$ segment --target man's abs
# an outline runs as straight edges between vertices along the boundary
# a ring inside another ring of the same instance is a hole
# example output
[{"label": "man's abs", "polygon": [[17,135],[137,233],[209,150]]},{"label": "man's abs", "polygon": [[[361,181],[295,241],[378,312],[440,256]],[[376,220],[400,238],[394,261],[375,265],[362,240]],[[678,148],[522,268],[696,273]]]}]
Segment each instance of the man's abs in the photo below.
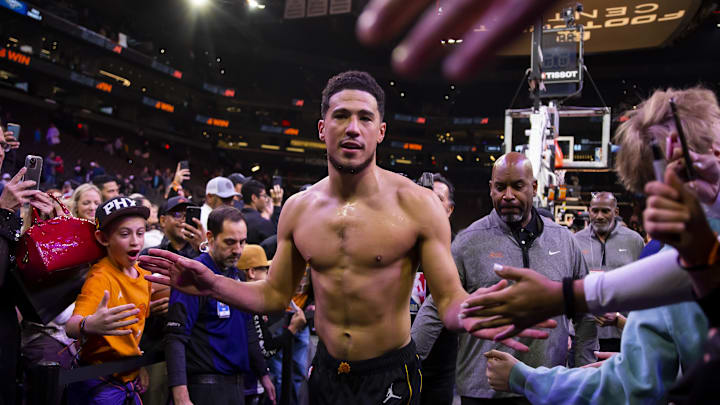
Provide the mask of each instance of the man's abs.
[{"label": "man's abs", "polygon": [[316,300],[316,328],[329,353],[335,358],[349,360],[363,360],[377,357],[388,352],[402,347],[410,342],[409,298],[413,275],[409,263],[397,263],[384,269],[342,270],[335,269],[325,272],[312,271],[313,283]]}]

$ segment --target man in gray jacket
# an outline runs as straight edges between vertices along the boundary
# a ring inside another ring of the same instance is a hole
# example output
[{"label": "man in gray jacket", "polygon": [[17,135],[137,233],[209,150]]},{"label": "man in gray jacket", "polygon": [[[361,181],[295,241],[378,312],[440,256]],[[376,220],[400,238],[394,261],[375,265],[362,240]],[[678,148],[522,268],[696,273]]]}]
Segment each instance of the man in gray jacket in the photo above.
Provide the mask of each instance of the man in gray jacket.
[{"label": "man in gray jacket", "polygon": [[[477,221],[458,235],[452,244],[452,254],[457,266],[463,287],[469,292],[492,285],[501,280],[492,269],[495,263],[520,267],[531,267],[552,280],[561,281],[565,276],[580,280],[589,272],[579,248],[568,230],[540,216],[531,205],[537,185],[529,160],[522,154],[511,152],[498,159],[494,165],[490,185],[494,209],[489,215]],[[462,405],[491,403],[500,398],[503,404],[527,404],[526,399],[513,394],[494,392],[484,374],[487,366],[487,360],[483,354],[493,349],[507,351],[529,365],[550,367],[566,364],[571,326],[566,317],[556,317],[559,326],[551,330],[548,340],[522,341],[529,345],[529,351],[525,353],[509,349],[496,342],[476,339],[466,333],[460,334],[457,361],[457,391],[462,398]],[[581,365],[596,361],[592,352],[596,345],[596,328],[592,317],[582,316],[575,320],[575,330],[578,338],[575,350],[575,365]],[[432,328],[436,321],[433,317],[436,311],[421,310],[413,326],[413,338],[417,340],[418,347],[425,346],[421,339],[431,338],[429,333],[422,333],[425,328]],[[424,305],[432,305],[432,299],[428,299]]]},{"label": "man in gray jacket", "polygon": [[[644,246],[644,242],[641,236],[636,232],[619,223],[616,218],[618,211],[616,198],[609,192],[601,192],[593,195],[590,205],[590,225],[583,230],[575,234],[574,236],[591,271],[610,271],[637,260]],[[620,332],[617,328],[617,313],[607,313],[597,317],[600,351],[607,352],[620,352]]]}]

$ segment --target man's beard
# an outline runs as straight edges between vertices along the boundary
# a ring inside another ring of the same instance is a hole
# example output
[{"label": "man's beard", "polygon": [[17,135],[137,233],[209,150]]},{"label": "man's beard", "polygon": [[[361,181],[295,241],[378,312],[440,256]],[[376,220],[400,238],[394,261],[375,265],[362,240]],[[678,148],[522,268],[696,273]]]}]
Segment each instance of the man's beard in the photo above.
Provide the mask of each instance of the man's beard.
[{"label": "man's beard", "polygon": [[226,268],[234,267],[239,259],[240,259],[240,255],[232,255],[224,259],[223,264]]},{"label": "man's beard", "polygon": [[523,214],[501,214],[500,216],[502,220],[508,224],[516,224],[522,222],[523,218]]},{"label": "man's beard", "polygon": [[601,234],[605,234],[609,232],[614,223],[614,221],[610,221],[612,222],[607,222],[603,224],[601,224],[593,223],[593,229],[597,232]]},{"label": "man's beard", "polygon": [[225,257],[216,257],[217,252],[209,251],[210,255],[217,266],[224,270],[235,266],[237,262],[240,258],[240,255],[232,255]]},{"label": "man's beard", "polygon": [[343,174],[357,174],[361,172],[366,168],[373,162],[375,158],[375,154],[373,153],[363,162],[358,165],[353,166],[347,165],[342,165],[329,154],[328,155],[328,159],[330,164],[337,170]]}]

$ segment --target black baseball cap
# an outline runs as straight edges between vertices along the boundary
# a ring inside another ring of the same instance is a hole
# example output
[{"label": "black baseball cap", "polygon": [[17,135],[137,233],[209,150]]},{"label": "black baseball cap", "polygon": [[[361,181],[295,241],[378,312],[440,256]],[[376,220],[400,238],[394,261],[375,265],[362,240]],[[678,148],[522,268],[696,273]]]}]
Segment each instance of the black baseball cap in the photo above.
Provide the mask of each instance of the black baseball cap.
[{"label": "black baseball cap", "polygon": [[196,206],[191,201],[186,198],[182,196],[176,196],[169,198],[163,206],[160,212],[160,215],[164,215],[173,210],[178,210],[186,208],[188,206]]},{"label": "black baseball cap", "polygon": [[240,173],[234,173],[227,177],[232,181],[233,185],[242,184],[244,185],[248,180],[251,180],[251,178],[245,176]]},{"label": "black baseball cap", "polygon": [[109,224],[115,220],[121,217],[132,215],[140,216],[147,220],[150,214],[150,209],[144,206],[137,200],[126,197],[115,197],[98,206],[96,210],[95,219],[97,229],[102,230],[106,229]]}]

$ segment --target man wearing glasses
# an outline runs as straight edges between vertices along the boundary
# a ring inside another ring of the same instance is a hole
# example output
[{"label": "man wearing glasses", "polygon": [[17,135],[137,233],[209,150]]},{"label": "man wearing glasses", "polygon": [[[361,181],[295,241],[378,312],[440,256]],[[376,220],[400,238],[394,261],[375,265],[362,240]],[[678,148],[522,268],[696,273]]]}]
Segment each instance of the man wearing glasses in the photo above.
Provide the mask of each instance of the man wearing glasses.
[{"label": "man wearing glasses", "polygon": [[259,244],[269,237],[277,233],[277,226],[280,215],[283,194],[282,189],[278,186],[273,187],[272,200],[273,210],[270,219],[263,218],[261,214],[266,208],[269,203],[266,188],[261,182],[254,180],[250,180],[243,185],[242,191],[242,195],[244,206],[242,210],[247,226],[247,244]]},{"label": "man wearing glasses", "polygon": [[195,219],[196,226],[187,225],[185,212],[186,208],[193,205],[189,200],[181,196],[170,197],[160,211],[159,222],[164,235],[160,245],[155,248],[169,251],[194,260],[200,253],[200,246],[205,239],[205,230],[199,220]]}]

